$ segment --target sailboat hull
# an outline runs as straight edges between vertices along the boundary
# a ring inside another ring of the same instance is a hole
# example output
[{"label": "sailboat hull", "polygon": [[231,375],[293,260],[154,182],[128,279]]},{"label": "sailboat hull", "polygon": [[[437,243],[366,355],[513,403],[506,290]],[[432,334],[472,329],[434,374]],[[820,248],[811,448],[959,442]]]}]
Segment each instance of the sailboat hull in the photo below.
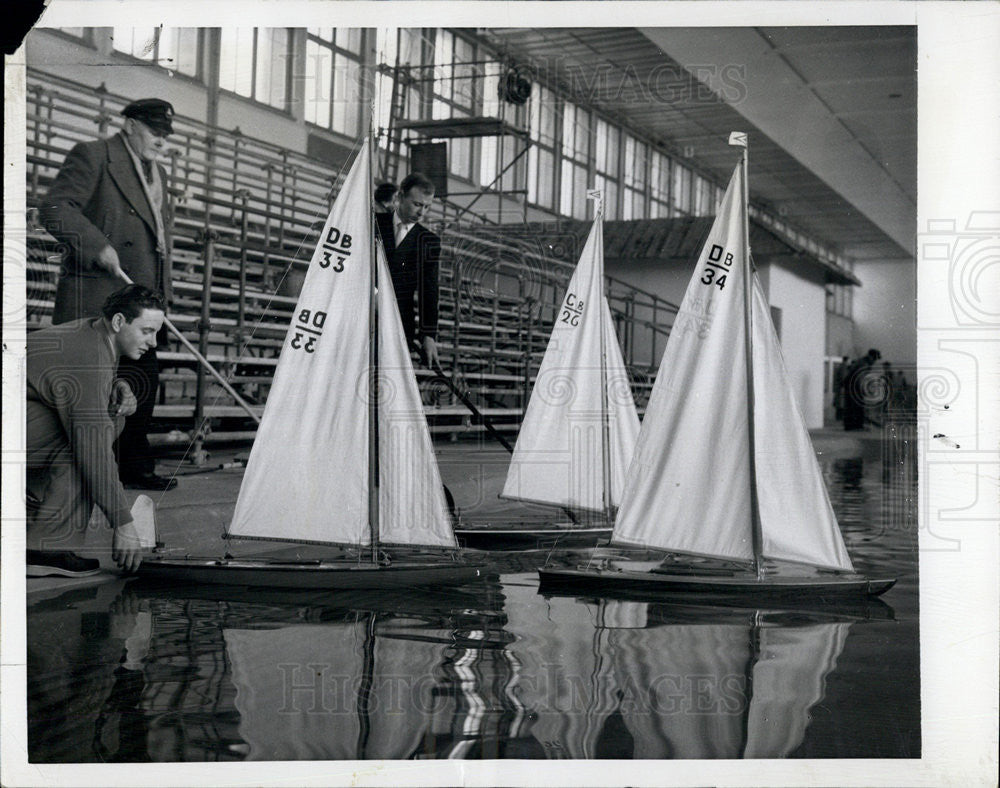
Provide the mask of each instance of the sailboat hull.
[{"label": "sailboat hull", "polygon": [[510,525],[496,526],[482,525],[457,526],[454,531],[460,545],[468,548],[484,550],[522,549],[529,547],[550,547],[556,545],[592,545],[610,540],[611,527],[607,525],[602,526],[558,525],[541,525],[526,523],[518,523]]},{"label": "sailboat hull", "polygon": [[758,580],[755,575],[723,575],[671,574],[666,572],[593,569],[568,569],[550,568],[539,570],[541,592],[560,591],[612,596],[620,593],[653,597],[682,595],[689,600],[726,601],[798,602],[805,598],[819,602],[878,596],[893,586],[896,579],[873,579],[858,577],[768,577]]},{"label": "sailboat hull", "polygon": [[398,562],[377,565],[348,560],[342,561],[314,561],[259,559],[152,558],[143,559],[137,575],[150,580],[175,583],[208,584],[253,587],[328,590],[402,588],[442,585],[459,585],[474,581],[487,573],[485,564],[459,561],[451,562]]}]

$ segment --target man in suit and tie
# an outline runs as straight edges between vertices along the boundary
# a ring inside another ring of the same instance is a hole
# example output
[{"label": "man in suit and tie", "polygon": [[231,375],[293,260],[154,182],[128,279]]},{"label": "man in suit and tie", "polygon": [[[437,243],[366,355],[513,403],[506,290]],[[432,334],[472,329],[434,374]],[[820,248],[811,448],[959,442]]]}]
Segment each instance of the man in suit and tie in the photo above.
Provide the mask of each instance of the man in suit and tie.
[{"label": "man in suit and tie", "polygon": [[[422,173],[414,172],[407,176],[400,185],[397,196],[395,213],[376,213],[376,219],[387,260],[408,347],[418,338],[423,352],[424,361],[432,368],[440,365],[436,342],[438,322],[438,277],[441,242],[438,235],[420,223],[430,208],[434,198],[434,183]],[[415,322],[419,312],[419,323]]]},{"label": "man in suit and tie", "polygon": [[[135,283],[163,294],[169,300],[171,289],[171,225],[166,172],[156,160],[166,148],[165,138],[172,132],[173,105],[161,99],[148,98],[129,103],[122,111],[125,119],[122,131],[113,137],[77,144],[68,154],[47,195],[40,213],[46,229],[68,249],[62,263],[53,312],[53,324],[100,316],[105,299],[124,285],[123,272]],[[128,418],[117,443],[118,473],[126,487],[165,490],[176,486],[176,480],[156,475],[147,436],[158,386],[159,367],[155,346],[136,360],[122,357],[117,375],[128,382],[138,401],[136,412]]]}]

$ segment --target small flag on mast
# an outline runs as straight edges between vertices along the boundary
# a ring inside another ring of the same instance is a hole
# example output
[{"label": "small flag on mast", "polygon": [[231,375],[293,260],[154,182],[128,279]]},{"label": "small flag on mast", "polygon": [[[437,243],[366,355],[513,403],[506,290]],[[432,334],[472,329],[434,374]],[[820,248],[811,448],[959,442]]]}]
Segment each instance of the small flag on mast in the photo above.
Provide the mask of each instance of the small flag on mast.
[{"label": "small flag on mast", "polygon": [[603,191],[600,189],[588,189],[586,192],[586,196],[588,200],[595,200],[595,216],[603,214]]},{"label": "small flag on mast", "polygon": [[733,131],[730,135],[728,142],[728,144],[734,146],[747,147],[747,133]]}]

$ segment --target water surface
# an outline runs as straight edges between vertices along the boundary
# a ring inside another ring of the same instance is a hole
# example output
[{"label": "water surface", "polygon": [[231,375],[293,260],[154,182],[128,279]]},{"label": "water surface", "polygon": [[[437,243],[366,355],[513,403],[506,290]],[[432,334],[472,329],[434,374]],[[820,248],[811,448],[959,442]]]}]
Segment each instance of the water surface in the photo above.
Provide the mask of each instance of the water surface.
[{"label": "water surface", "polygon": [[30,598],[27,618],[29,757],[32,762],[93,762],[460,758],[914,758],[920,755],[915,498],[914,462],[900,441],[885,452],[873,441],[865,457],[823,458],[823,471],[852,557],[859,571],[900,578],[882,602],[837,609],[755,609],[539,595],[536,568],[550,558],[543,551],[496,556],[489,580],[453,590],[334,594],[152,586],[131,580]]}]

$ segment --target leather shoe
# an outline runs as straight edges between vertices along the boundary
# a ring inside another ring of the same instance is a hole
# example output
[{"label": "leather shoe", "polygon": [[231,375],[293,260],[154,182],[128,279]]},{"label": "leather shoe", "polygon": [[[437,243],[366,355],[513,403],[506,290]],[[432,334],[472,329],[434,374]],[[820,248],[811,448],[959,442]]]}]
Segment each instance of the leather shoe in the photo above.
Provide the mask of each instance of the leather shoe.
[{"label": "leather shoe", "polygon": [[99,560],[83,558],[72,552],[64,551],[44,551],[26,550],[26,571],[27,577],[42,577],[51,576],[74,577],[84,577],[96,574],[100,571]]},{"label": "leather shoe", "polygon": [[177,480],[150,472],[141,475],[124,478],[121,480],[124,486],[129,489],[143,489],[165,491],[170,490],[177,486]]}]

